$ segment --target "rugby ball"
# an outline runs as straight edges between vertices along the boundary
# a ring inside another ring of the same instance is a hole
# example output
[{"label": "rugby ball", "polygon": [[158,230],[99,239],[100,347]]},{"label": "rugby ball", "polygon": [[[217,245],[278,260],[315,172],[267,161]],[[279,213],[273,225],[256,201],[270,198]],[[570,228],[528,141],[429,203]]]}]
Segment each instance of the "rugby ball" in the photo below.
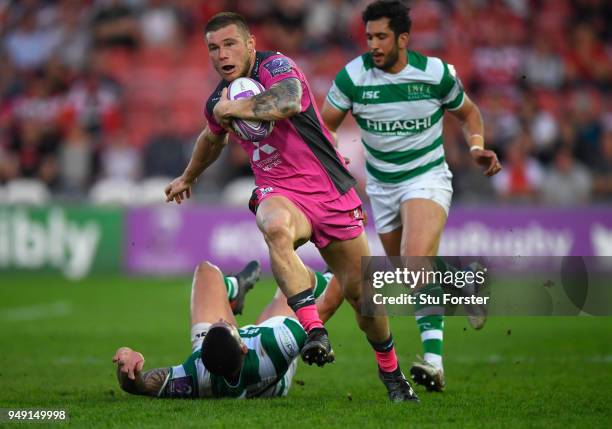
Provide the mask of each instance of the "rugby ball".
[{"label": "rugby ball", "polygon": [[[268,136],[272,131],[274,125],[274,121],[257,121],[238,119],[232,120],[232,128],[237,135],[243,140],[257,142],[262,140]],[[243,77],[233,80],[228,87],[227,96],[230,100],[236,100],[251,97],[264,91],[265,89],[260,83],[250,78]]]}]

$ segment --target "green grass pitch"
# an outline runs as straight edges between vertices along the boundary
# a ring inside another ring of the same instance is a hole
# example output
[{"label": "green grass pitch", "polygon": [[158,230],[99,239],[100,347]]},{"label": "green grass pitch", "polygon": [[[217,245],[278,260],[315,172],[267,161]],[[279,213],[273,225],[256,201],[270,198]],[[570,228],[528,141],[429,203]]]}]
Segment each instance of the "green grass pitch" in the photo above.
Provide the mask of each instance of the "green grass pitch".
[{"label": "green grass pitch", "polygon": [[[323,368],[300,365],[288,398],[243,401],[225,400],[160,400],[129,395],[119,390],[111,358],[117,346],[128,345],[144,353],[147,368],[178,364],[190,353],[188,310],[190,279],[147,279],[100,275],[77,283],[50,276],[2,273],[0,280],[0,408],[28,408],[67,409],[72,427],[225,427],[240,428],[263,427],[319,428],[344,427],[607,427],[612,419],[612,318],[491,318],[482,332],[471,331],[463,317],[447,318],[445,337],[447,392],[431,395],[418,388],[421,404],[390,404],[377,376],[372,352],[355,323],[350,309],[346,303],[328,325],[338,362]],[[399,356],[405,372],[421,347],[413,318],[396,317],[391,320]],[[241,324],[251,323],[273,293],[272,281],[261,281],[247,299],[245,314],[238,319]]]}]

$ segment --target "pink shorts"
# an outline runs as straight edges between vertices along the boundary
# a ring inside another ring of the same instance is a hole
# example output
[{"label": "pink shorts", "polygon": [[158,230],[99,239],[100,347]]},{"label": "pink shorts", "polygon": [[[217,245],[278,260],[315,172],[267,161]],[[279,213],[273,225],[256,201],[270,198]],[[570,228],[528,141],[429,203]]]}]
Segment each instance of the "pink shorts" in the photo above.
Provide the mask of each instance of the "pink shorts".
[{"label": "pink shorts", "polygon": [[364,215],[361,201],[354,189],[351,189],[343,195],[332,201],[322,201],[314,195],[297,193],[286,189],[269,186],[263,186],[255,189],[249,202],[249,208],[255,214],[259,204],[266,199],[273,196],[282,196],[288,199],[301,210],[310,222],[312,233],[310,239],[318,249],[328,246],[332,241],[345,241],[358,237],[364,230]]}]

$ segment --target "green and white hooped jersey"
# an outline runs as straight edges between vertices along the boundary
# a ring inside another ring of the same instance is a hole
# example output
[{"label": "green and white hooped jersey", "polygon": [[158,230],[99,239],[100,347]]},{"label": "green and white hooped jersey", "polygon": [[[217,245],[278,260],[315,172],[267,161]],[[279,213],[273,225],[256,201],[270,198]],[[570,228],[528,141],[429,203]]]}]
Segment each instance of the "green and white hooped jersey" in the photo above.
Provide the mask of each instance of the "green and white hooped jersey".
[{"label": "green and white hooped jersey", "polygon": [[328,103],[343,111],[351,111],[360,128],[364,147],[368,178],[384,183],[398,183],[413,179],[433,169],[445,169],[450,174],[445,161],[442,136],[444,111],[458,109],[464,102],[464,91],[453,67],[436,57],[429,57],[408,50],[408,65],[399,73],[391,74],[374,67],[371,54],[367,53],[349,62],[337,75],[327,97]]},{"label": "green and white hooped jersey", "polygon": [[222,377],[211,374],[204,366],[200,358],[200,348],[196,349],[183,364],[172,367],[168,378],[159,393],[158,397],[191,398],[222,397],[241,398],[285,396],[289,390],[291,379],[297,365],[296,358],[306,339],[306,333],[296,319],[287,317],[274,317],[259,325],[248,325],[238,330],[240,335],[248,350],[238,382],[233,386]]}]

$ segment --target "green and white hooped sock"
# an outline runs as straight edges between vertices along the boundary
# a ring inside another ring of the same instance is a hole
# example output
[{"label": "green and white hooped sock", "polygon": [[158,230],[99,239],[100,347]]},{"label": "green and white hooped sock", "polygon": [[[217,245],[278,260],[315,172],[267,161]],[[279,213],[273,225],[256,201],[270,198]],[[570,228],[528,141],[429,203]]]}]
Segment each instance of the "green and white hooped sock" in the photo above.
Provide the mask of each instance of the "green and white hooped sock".
[{"label": "green and white hooped sock", "polygon": [[[329,282],[334,275],[330,273],[323,274],[319,272],[314,272],[315,278],[314,295],[315,299],[319,297],[325,290]],[[238,284],[236,277],[230,276],[224,276],[224,281],[228,296],[228,298],[230,301],[236,298],[239,289]]]},{"label": "green and white hooped sock", "polygon": [[313,290],[313,294],[316,299],[324,292],[333,276],[334,275],[330,272],[324,274],[319,272],[314,272],[315,278],[315,284]]},{"label": "green and white hooped sock", "polygon": [[230,301],[234,300],[237,296],[239,289],[237,278],[232,276],[224,276],[224,281],[228,296],[229,301]]},{"label": "green and white hooped sock", "polygon": [[[443,369],[442,357],[443,353],[444,306],[428,304],[421,304],[417,302],[415,305],[415,317],[420,332],[424,355],[424,360],[438,368]],[[443,291],[441,285],[432,284],[428,284],[418,293],[442,298]]]}]

